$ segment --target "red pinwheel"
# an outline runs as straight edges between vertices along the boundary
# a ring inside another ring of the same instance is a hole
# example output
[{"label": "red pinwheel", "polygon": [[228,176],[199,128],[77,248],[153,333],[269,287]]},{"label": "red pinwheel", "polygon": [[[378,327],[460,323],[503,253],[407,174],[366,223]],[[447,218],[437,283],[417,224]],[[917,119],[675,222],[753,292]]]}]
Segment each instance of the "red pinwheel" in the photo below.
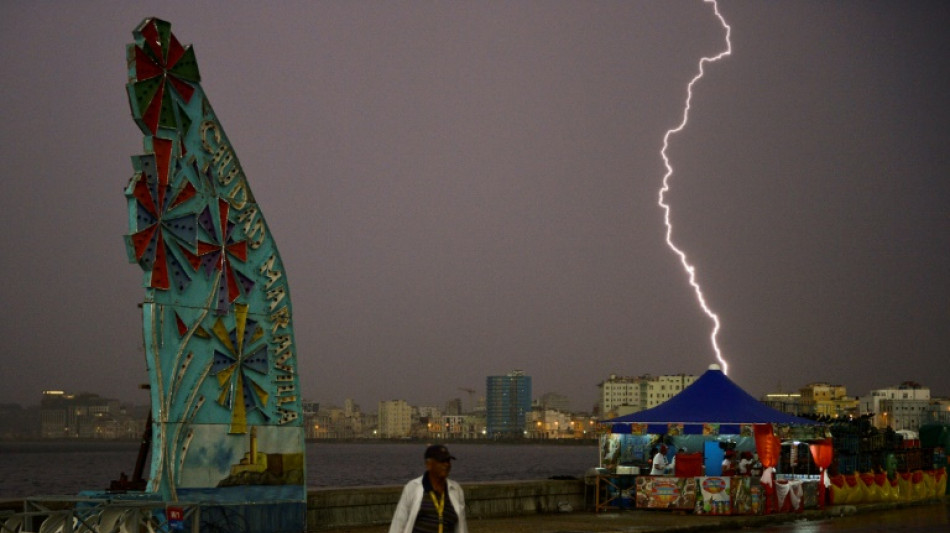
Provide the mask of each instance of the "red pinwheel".
[{"label": "red pinwheel", "polygon": [[183,47],[171,31],[171,23],[150,17],[134,33],[137,44],[129,48],[129,60],[132,68],[131,77],[133,81],[128,88],[134,115],[145,133],[155,135],[160,127],[181,130],[184,134],[191,122],[172,95],[176,92],[179,100],[188,105],[196,88],[191,84],[201,81],[194,52],[191,46]]},{"label": "red pinwheel", "polygon": [[168,247],[173,246],[188,263],[194,265],[197,257],[189,250],[195,246],[197,228],[196,215],[193,211],[185,211],[179,207],[197,194],[195,188],[187,178],[179,174],[176,180],[172,180],[173,145],[171,141],[155,138],[153,142],[154,153],[138,157],[139,173],[135,176],[126,193],[134,209],[133,232],[128,238],[129,248],[133,260],[149,273],[149,286],[156,289],[166,290],[170,288],[170,272],[179,291],[184,291],[191,282],[191,277],[176,256]]},{"label": "red pinwheel", "polygon": [[198,216],[197,222],[213,242],[197,240],[197,248],[199,263],[193,263],[194,267],[202,266],[207,276],[211,276],[215,270],[220,271],[216,293],[216,313],[220,315],[227,314],[230,306],[240,295],[241,289],[246,294],[254,287],[254,281],[232,266],[232,257],[242,262],[247,261],[248,246],[246,240],[235,240],[236,224],[230,220],[230,205],[226,200],[218,198],[217,224],[210,208],[205,208]]}]

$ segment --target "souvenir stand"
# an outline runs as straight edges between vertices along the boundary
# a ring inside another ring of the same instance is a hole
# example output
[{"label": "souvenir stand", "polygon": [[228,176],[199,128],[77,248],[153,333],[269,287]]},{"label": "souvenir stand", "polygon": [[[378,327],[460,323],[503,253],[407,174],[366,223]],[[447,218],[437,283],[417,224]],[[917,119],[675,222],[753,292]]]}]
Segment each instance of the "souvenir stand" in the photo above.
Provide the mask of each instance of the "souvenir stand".
[{"label": "souvenir stand", "polygon": [[[799,477],[775,471],[781,455],[780,443],[784,441],[824,442],[826,428],[817,422],[783,413],[764,405],[732,382],[717,365],[711,365],[708,371],[676,396],[654,408],[603,421],[610,429],[601,439],[601,466],[597,484],[596,511],[618,508],[685,510],[711,514],[759,514],[768,512],[802,510],[807,499],[817,506],[817,476],[805,482]],[[734,461],[755,456],[759,460],[746,476],[723,471],[723,461],[727,457]],[[653,456],[664,446],[667,450],[666,458],[670,465],[664,475],[650,475]]]}]

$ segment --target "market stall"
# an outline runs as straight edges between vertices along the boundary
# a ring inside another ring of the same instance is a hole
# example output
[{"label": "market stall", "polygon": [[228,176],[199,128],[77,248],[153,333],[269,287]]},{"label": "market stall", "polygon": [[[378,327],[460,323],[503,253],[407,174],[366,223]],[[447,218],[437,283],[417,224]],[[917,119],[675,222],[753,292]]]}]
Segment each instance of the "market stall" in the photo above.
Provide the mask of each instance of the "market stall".
[{"label": "market stall", "polygon": [[[780,510],[802,510],[807,495],[816,494],[819,476],[792,476],[776,472],[781,455],[782,441],[824,443],[827,436],[825,427],[817,422],[778,411],[761,403],[730,380],[717,365],[711,365],[708,371],[673,398],[654,408],[603,421],[610,428],[601,441],[601,468],[614,485],[633,488],[621,502],[628,502],[638,508],[691,510],[702,513],[723,514],[755,514]],[[818,446],[813,452],[824,453],[826,446]],[[740,459],[744,462],[741,475],[738,466]],[[821,501],[820,496],[810,496],[812,501]],[[633,479],[622,479],[625,474]]]}]

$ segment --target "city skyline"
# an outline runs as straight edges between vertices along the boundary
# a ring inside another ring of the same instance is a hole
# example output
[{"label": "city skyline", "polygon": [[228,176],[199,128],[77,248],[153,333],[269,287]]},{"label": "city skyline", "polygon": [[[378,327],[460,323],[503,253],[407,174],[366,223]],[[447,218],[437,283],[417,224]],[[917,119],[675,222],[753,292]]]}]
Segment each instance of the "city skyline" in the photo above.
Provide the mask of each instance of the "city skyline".
[{"label": "city skyline", "polygon": [[[32,403],[44,389],[84,387],[127,402],[147,401],[141,324],[142,274],[126,257],[127,203],[122,193],[142,146],[127,103],[125,48],[135,27],[149,15],[168,20],[183,43],[194,45],[204,86],[226,130],[282,254],[294,309],[302,397],[353,399],[363,406],[391,396],[429,405],[479,387],[484,377],[520,368],[533,376],[536,393],[558,392],[571,398],[574,409],[588,409],[596,399],[596,382],[611,373],[700,374],[713,362],[709,319],[701,312],[676,256],[667,248],[657,196],[664,168],[659,152],[663,134],[681,119],[686,88],[701,58],[723,50],[725,35],[709,3],[698,2],[401,4],[287,2],[275,7],[251,3],[220,5],[173,1],[150,6],[122,3],[5,3],[0,7],[4,116],[0,160],[4,161],[0,217],[4,230],[1,402]],[[712,308],[723,322],[719,336],[732,380],[756,397],[781,385],[826,381],[865,391],[908,380],[931,384],[935,393],[947,394],[950,335],[950,160],[943,155],[950,135],[948,5],[940,2],[818,2],[760,3],[721,1],[718,8],[731,27],[732,55],[710,66],[694,90],[689,127],[672,139],[668,153],[675,169],[668,196],[677,244],[688,253]]]},{"label": "city skyline", "polygon": [[[390,402],[406,402],[411,408],[429,408],[444,409],[448,404],[458,401],[462,407],[462,412],[469,413],[480,410],[476,407],[480,402],[484,409],[488,394],[487,385],[484,390],[460,389],[460,394],[432,402],[412,402],[403,397],[377,398],[365,404],[355,401],[352,396],[333,398],[303,397],[303,404],[317,404],[321,407],[340,408],[350,402],[356,408],[365,413],[373,413],[372,408],[381,403]],[[912,384],[929,390],[931,398],[947,400],[950,396],[945,389],[939,389],[926,382],[919,383],[905,380],[901,380],[868,390],[854,391],[845,383],[833,383],[819,380],[800,384],[789,389],[781,389],[769,390],[759,395],[752,395],[764,403],[768,394],[796,394],[814,385],[826,384],[832,387],[845,387],[850,398],[860,398],[868,395],[873,391],[896,389],[907,384]],[[147,401],[139,402],[105,396],[96,391],[74,388],[65,390],[48,389],[41,392],[36,402],[16,403],[23,407],[36,407],[47,394],[58,395],[77,396],[87,394],[99,396],[104,400],[116,400],[128,405],[143,406],[149,405]],[[592,414],[601,400],[599,393],[589,405],[577,407],[577,401],[557,391],[532,392],[532,402],[541,402],[544,398],[552,395],[566,398],[571,407],[567,412]],[[626,379],[636,379],[686,376],[694,379],[700,376],[681,373],[663,376],[649,373],[631,373],[629,374],[613,374],[604,376],[601,383],[613,378]],[[505,375],[524,371],[513,370]],[[504,376],[483,376],[488,379]],[[593,387],[600,389],[599,383]],[[531,378],[530,374],[525,373],[526,377]]]}]

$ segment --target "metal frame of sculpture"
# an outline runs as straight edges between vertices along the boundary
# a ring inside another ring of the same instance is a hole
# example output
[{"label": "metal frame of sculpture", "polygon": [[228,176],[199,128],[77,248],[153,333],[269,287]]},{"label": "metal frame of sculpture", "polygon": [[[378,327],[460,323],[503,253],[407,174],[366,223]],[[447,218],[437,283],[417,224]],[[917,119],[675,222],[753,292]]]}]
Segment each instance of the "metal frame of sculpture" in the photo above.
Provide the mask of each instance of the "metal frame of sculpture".
[{"label": "metal frame of sculpture", "polygon": [[[135,42],[127,47],[129,78],[127,88],[132,115],[144,135],[144,154],[132,157],[134,173],[125,192],[129,205],[128,256],[144,270],[145,297],[142,306],[145,357],[149,376],[153,438],[148,491],[170,502],[227,501],[227,513],[239,513],[243,529],[250,531],[305,531],[306,496],[304,442],[289,288],[280,255],[231,145],[201,86],[194,50],[179,43],[168,22],[148,17],[133,32]],[[255,502],[255,506],[241,507],[240,502]]]}]

